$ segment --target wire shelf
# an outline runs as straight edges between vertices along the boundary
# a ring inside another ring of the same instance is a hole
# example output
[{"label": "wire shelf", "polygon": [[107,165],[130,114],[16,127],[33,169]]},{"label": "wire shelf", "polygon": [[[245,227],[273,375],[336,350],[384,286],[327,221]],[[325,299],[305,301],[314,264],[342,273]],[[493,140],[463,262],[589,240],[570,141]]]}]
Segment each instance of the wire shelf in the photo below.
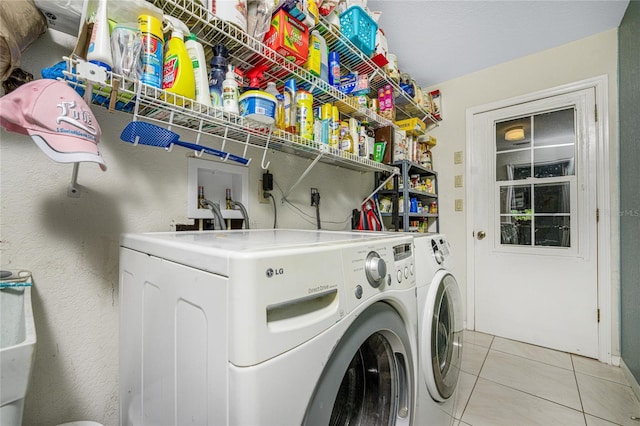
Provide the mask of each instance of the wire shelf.
[{"label": "wire shelf", "polygon": [[241,144],[244,148],[244,157],[249,146],[265,149],[284,152],[306,158],[317,159],[321,162],[359,171],[384,171],[394,174],[398,173],[398,168],[355,155],[338,151],[320,143],[267,126],[232,113],[223,112],[222,109],[204,105],[187,98],[164,91],[114,73],[108,72],[106,82],[98,82],[90,81],[78,73],[78,66],[87,62],[77,57],[65,57],[67,69],[64,74],[65,81],[88,99],[87,87],[91,87],[91,102],[102,107],[133,113],[134,119],[141,119],[156,122],[170,128],[178,127],[197,132],[197,144],[202,135],[208,135],[220,143],[223,152],[227,143]]}]

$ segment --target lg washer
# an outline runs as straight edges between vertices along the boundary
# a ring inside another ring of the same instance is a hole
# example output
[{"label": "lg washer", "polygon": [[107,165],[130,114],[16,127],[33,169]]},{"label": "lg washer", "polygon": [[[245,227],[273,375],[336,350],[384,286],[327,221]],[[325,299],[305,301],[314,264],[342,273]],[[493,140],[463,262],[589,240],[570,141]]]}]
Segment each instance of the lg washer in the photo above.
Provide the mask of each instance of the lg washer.
[{"label": "lg washer", "polygon": [[207,425],[283,425],[358,424],[410,425],[414,423],[418,375],[416,283],[412,235],[291,230],[240,230],[230,231],[127,234],[121,238],[120,271],[121,320],[120,335],[120,396],[122,425],[192,424]]},{"label": "lg washer", "polygon": [[450,248],[445,236],[440,234],[424,234],[415,237],[416,276],[418,320],[418,354],[419,372],[416,417],[415,425],[431,425],[438,426],[451,425],[454,420],[454,408],[462,356],[462,343],[463,327],[462,304],[460,292],[456,279],[447,267],[452,261]]}]

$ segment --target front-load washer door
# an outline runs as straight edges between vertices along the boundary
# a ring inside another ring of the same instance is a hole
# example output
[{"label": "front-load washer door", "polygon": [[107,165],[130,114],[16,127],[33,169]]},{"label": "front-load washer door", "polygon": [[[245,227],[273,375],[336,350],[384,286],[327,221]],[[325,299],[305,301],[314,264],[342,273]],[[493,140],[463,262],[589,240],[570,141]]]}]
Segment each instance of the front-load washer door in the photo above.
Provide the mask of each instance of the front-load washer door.
[{"label": "front-load washer door", "polygon": [[445,270],[441,270],[436,273],[428,290],[420,330],[420,357],[423,375],[432,398],[437,401],[444,401],[453,395],[457,385],[460,370],[462,353],[462,337],[463,329],[461,297],[457,282],[452,274]]},{"label": "front-load washer door", "polygon": [[396,311],[385,303],[380,302],[372,305],[359,315],[340,340],[330,357],[317,384],[307,410],[303,424],[308,425],[363,425],[370,426],[411,425],[414,400],[414,365],[409,338],[404,323]]}]

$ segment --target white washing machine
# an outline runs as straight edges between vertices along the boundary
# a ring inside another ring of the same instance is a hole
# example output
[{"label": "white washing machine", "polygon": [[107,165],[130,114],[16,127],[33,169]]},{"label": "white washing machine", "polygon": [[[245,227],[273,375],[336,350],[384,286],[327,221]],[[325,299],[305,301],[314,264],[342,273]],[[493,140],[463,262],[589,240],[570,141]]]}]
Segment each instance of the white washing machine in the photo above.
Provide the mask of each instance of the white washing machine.
[{"label": "white washing machine", "polygon": [[417,385],[417,316],[413,238],[407,234],[360,233],[293,230],[240,230],[230,231],[129,234],[122,237],[120,256],[120,385],[121,425],[324,425],[328,424],[413,425]]},{"label": "white washing machine", "polygon": [[418,311],[418,353],[419,373],[415,425],[450,426],[454,420],[454,410],[462,353],[463,321],[461,296],[457,282],[447,267],[452,261],[450,248],[445,236],[441,234],[423,234],[415,237],[416,279]]}]

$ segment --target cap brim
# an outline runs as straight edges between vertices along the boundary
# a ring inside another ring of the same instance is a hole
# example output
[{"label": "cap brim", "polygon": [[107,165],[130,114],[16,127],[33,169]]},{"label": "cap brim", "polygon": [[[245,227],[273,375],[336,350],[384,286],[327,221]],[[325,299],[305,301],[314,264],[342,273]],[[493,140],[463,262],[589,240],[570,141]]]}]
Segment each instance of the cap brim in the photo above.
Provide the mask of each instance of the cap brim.
[{"label": "cap brim", "polygon": [[[107,170],[106,164],[94,143],[87,141],[78,140],[78,138],[74,138],[73,145],[74,151],[69,151],[67,146],[62,139],[72,139],[69,137],[60,135],[42,134],[30,130],[30,136],[42,151],[54,161],[62,163],[91,162],[98,163],[103,171]],[[65,146],[65,151],[59,151],[54,148],[57,146]]]}]

